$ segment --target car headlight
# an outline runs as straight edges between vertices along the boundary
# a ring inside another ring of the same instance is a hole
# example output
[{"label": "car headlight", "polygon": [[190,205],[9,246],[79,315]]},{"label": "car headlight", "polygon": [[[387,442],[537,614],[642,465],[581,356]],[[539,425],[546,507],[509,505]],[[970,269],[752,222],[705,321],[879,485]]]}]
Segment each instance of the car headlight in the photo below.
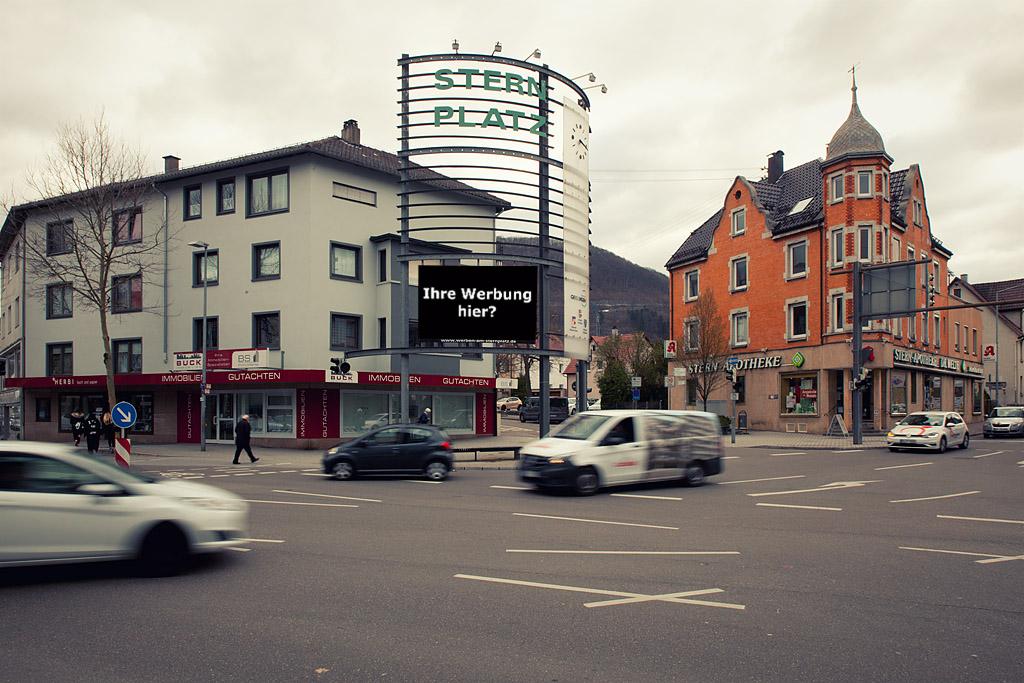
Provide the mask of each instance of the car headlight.
[{"label": "car headlight", "polygon": [[924,438],[934,438],[940,435],[938,434],[940,433],[932,431],[934,432],[928,432],[924,434]]},{"label": "car headlight", "polygon": [[335,446],[329,449],[325,452],[325,456],[332,456],[337,455],[340,451],[340,447]]},{"label": "car headlight", "polygon": [[188,497],[180,499],[182,502],[191,506],[203,509],[231,511],[241,509],[242,505],[237,501],[226,499],[203,497]]},{"label": "car headlight", "polygon": [[895,438],[895,434],[891,431],[887,433],[887,438]]},{"label": "car headlight", "polygon": [[570,459],[567,455],[562,457],[558,457],[552,458],[548,460],[548,464],[552,465],[557,464],[572,464]]}]

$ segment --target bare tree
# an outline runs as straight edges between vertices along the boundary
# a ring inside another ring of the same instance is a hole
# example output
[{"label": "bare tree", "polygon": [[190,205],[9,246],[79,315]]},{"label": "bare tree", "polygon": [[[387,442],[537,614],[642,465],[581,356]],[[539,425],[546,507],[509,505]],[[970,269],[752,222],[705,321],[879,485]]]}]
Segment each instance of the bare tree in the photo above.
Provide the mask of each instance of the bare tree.
[{"label": "bare tree", "polygon": [[701,293],[696,301],[690,305],[684,315],[683,338],[677,346],[683,350],[683,358],[688,366],[688,381],[694,381],[697,394],[706,412],[708,401],[714,390],[726,382],[725,361],[730,351],[729,329],[726,321],[719,313],[713,293],[709,290]]},{"label": "bare tree", "polygon": [[164,246],[166,227],[163,221],[147,222],[145,236],[142,231],[143,206],[154,194],[153,182],[146,179],[144,153],[112,134],[101,112],[94,121],[65,122],[55,132],[55,149],[44,157],[39,168],[29,172],[26,185],[43,199],[24,206],[41,220],[24,230],[28,293],[41,299],[47,306],[83,308],[96,311],[103,345],[108,403],[115,404],[114,365],[108,328],[110,316],[122,312],[143,310],[142,291],[145,282],[164,276],[157,251]]}]

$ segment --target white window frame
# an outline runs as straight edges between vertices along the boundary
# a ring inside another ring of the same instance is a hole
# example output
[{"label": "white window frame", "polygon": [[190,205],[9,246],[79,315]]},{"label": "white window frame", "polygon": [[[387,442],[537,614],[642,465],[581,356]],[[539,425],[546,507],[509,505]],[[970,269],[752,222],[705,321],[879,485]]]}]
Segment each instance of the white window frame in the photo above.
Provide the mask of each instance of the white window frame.
[{"label": "white window frame", "polygon": [[[700,350],[699,327],[699,319],[695,317],[691,317],[684,320],[683,333],[684,349],[688,352],[695,352]],[[694,340],[694,336],[696,336],[695,344],[690,344]]]},{"label": "white window frame", "polygon": [[954,349],[955,351],[959,351],[960,347],[960,332],[961,326],[959,322],[955,322]]},{"label": "white window frame", "polygon": [[745,207],[732,210],[731,217],[731,236],[739,236],[745,234],[746,230],[746,226],[745,215],[746,211]]},{"label": "white window frame", "polygon": [[830,203],[837,203],[843,201],[845,192],[844,184],[845,178],[843,172],[830,177],[829,181]]},{"label": "white window frame", "polygon": [[[874,230],[872,225],[858,225],[857,230],[857,261],[871,263],[873,255]],[[864,254],[866,247],[867,255]],[[868,238],[865,240],[865,233]]]},{"label": "white window frame", "polygon": [[941,317],[937,312],[934,316],[934,345],[936,349],[941,349]]},{"label": "white window frame", "polygon": [[[809,241],[806,237],[789,242],[786,246],[786,269],[785,278],[788,280],[805,278],[809,276],[810,267],[809,252]],[[794,249],[801,246],[804,248],[804,270],[799,273],[794,272],[793,267],[793,253]]]},{"label": "white window frame", "polygon": [[882,191],[884,200],[889,200],[890,196],[889,185],[890,181],[888,172],[882,171]]},{"label": "white window frame", "polygon": [[[809,302],[809,297],[804,296],[786,300],[785,304],[786,326],[786,337],[787,341],[802,341],[809,338],[809,313],[810,309]],[[795,310],[802,306],[804,310],[805,326],[805,331],[801,334],[795,333],[793,323]]]},{"label": "white window frame", "polygon": [[[730,312],[730,341],[732,347],[744,347],[748,346],[750,341],[749,334],[749,308],[736,309]],[[744,320],[746,329],[744,338],[740,339],[738,332],[738,322],[740,319]]]},{"label": "white window frame", "polygon": [[[733,257],[730,261],[730,292],[745,291],[749,288],[749,261],[747,253]],[[737,280],[737,268],[741,263],[743,267],[744,280],[743,284],[739,284]]]},{"label": "white window frame", "polygon": [[832,238],[832,263],[836,266],[842,266],[845,262],[845,231],[841,228],[837,228],[832,230],[831,234]]},{"label": "white window frame", "polygon": [[830,298],[830,314],[833,332],[841,332],[845,331],[846,307],[845,300],[846,298],[844,290],[832,290]]},{"label": "white window frame", "polygon": [[[874,193],[873,190],[873,179],[874,175],[873,171],[867,170],[860,170],[856,172],[856,197],[872,197]],[[866,191],[863,186],[865,177],[867,180],[867,186]]]},{"label": "white window frame", "polygon": [[913,223],[918,226],[923,225],[923,206],[919,199],[914,198],[913,203]]},{"label": "white window frame", "polygon": [[[684,272],[684,289],[683,298],[684,302],[691,302],[696,300],[699,296],[699,269],[694,269]],[[694,279],[695,287],[691,287],[691,275]]]}]

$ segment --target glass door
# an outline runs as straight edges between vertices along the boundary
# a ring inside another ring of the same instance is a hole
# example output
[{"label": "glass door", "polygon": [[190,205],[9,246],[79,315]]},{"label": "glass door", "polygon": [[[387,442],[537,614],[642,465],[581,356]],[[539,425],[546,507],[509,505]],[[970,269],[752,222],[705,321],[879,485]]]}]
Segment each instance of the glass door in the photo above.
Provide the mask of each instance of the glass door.
[{"label": "glass door", "polygon": [[214,440],[220,441],[233,442],[234,438],[235,412],[234,393],[224,393],[222,394],[216,394],[216,415],[213,421],[213,426],[216,430],[216,434]]}]

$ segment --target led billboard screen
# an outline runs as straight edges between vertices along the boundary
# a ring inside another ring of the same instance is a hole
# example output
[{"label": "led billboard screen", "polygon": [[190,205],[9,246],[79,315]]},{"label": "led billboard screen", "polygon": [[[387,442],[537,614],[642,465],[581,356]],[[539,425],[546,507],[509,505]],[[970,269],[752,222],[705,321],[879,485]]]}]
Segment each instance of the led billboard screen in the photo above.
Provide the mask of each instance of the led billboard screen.
[{"label": "led billboard screen", "polygon": [[422,340],[464,342],[473,341],[535,343],[537,334],[537,266],[446,266],[424,265],[419,268],[418,301],[419,336]]}]

